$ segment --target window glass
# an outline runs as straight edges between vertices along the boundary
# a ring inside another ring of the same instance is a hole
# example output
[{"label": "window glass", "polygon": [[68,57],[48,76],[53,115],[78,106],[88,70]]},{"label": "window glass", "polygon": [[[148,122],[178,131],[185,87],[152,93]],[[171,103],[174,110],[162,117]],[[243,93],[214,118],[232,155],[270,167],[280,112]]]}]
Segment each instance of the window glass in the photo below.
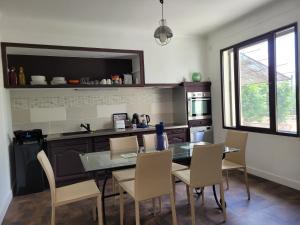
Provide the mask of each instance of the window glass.
[{"label": "window glass", "polygon": [[235,103],[235,99],[234,78],[234,53],[233,49],[228,49],[230,50],[223,51],[222,60],[223,60],[222,64],[223,66],[222,70],[223,78],[222,76],[223,82],[223,97],[224,125],[227,127],[236,127],[236,122]]},{"label": "window glass", "polygon": [[296,71],[295,38],[295,28],[291,28],[286,30],[276,33],[275,46],[276,44],[276,107],[277,111],[276,115],[277,123],[277,131],[282,132],[297,133],[296,100]]},{"label": "window glass", "polygon": [[268,40],[264,40],[259,42],[258,42],[239,49],[238,53],[239,57],[239,77],[240,111],[240,120],[241,126],[264,128],[270,128],[270,120],[269,97],[269,65]]}]

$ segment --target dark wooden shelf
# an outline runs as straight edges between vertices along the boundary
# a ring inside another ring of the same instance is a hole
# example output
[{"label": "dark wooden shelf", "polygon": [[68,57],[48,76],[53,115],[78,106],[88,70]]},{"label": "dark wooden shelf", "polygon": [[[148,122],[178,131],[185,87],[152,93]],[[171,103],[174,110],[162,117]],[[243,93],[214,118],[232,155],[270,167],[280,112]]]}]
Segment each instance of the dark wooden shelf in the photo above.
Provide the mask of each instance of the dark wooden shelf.
[{"label": "dark wooden shelf", "polygon": [[[120,88],[127,87],[144,87],[144,54],[142,50],[110,49],[81,47],[63,46],[58,46],[31,44],[15,43],[1,42],[2,57],[4,84],[5,88],[12,89],[39,88],[109,88],[116,87]],[[140,84],[124,85],[85,85],[81,84],[77,85],[29,85],[31,79],[29,75],[41,75],[46,76],[46,80],[49,81],[54,77],[59,76],[65,77],[66,80],[80,80],[84,78],[88,78],[92,80],[110,79],[114,75],[132,74],[133,81],[138,78]],[[22,66],[25,70],[25,77],[27,85],[23,86],[19,85],[15,86],[11,86],[9,80],[8,68],[14,67],[18,70]]]},{"label": "dark wooden shelf", "polygon": [[139,84],[133,84],[131,85],[127,84],[117,85],[119,84],[105,85],[100,84],[98,85],[92,85],[80,84],[76,85],[68,84],[65,84],[61,85],[36,85],[14,86],[9,86],[5,88],[12,89],[27,89],[46,88],[74,88],[72,89],[81,88],[121,88],[138,87],[142,87],[145,85]]}]

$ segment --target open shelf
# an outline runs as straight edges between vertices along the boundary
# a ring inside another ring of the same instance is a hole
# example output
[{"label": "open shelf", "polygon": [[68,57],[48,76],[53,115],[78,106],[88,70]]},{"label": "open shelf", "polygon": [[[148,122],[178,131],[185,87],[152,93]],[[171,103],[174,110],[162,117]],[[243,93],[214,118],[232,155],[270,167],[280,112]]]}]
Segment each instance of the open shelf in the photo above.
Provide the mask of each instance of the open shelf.
[{"label": "open shelf", "polygon": [[[40,45],[34,44],[11,43],[1,42],[4,83],[5,88],[15,89],[36,88],[88,88],[141,87],[145,85],[144,72],[144,60],[143,51],[139,50],[111,49],[63,46]],[[87,78],[91,81],[98,81],[97,83],[104,79],[111,79],[113,75],[117,75],[123,79],[125,74],[130,74],[132,77],[132,84],[119,84],[105,85],[101,84],[93,85],[82,84],[74,85],[69,84],[57,85],[30,85],[31,75],[41,75],[46,77],[46,80],[49,84],[53,77],[65,77],[66,80],[83,80]],[[21,65],[24,69],[25,73],[26,85],[11,85],[8,72],[10,68],[15,67],[17,75]]]}]

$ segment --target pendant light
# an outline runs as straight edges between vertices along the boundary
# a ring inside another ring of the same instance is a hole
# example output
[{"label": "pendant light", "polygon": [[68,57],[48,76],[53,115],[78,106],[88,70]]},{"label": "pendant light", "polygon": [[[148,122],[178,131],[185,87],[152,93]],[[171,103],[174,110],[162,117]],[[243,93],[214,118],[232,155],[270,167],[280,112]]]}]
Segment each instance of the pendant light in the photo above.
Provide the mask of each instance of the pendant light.
[{"label": "pendant light", "polygon": [[173,36],[172,30],[167,26],[166,19],[164,19],[163,10],[163,8],[164,0],[159,0],[162,6],[162,18],[159,22],[159,27],[155,30],[154,35],[154,37],[157,43],[162,46],[167,45],[170,41]]}]

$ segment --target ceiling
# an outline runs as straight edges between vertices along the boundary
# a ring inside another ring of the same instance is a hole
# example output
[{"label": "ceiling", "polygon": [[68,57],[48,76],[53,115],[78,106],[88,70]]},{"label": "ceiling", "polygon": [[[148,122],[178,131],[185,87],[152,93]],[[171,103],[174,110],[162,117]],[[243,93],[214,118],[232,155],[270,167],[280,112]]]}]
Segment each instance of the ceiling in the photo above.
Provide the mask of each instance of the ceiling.
[{"label": "ceiling", "polygon": [[[137,30],[153,32],[156,27],[161,16],[161,10],[159,0],[28,0],[24,1],[16,0],[0,0],[0,12],[5,16],[46,19],[55,20],[78,23],[87,23],[93,25],[128,28]],[[186,35],[198,35],[207,33],[248,13],[271,2],[279,0],[165,0],[165,16],[169,25],[175,34]]]}]

